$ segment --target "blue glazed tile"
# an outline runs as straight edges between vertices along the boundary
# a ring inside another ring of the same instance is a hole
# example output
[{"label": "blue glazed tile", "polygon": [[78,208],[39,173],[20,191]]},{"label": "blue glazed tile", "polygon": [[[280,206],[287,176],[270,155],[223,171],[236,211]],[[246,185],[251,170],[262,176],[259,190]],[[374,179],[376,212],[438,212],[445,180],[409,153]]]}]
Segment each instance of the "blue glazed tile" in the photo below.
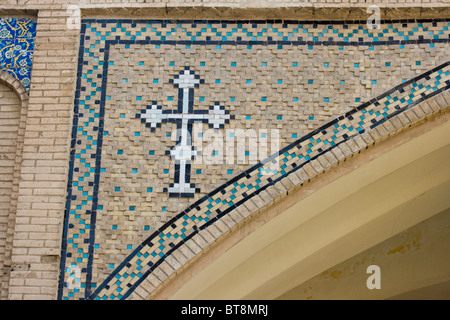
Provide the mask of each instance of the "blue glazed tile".
[{"label": "blue glazed tile", "polygon": [[13,67],[14,47],[14,40],[0,40],[0,68],[11,68]]},{"label": "blue glazed tile", "polygon": [[30,19],[17,19],[16,22],[15,33],[15,37],[17,38],[21,38],[34,39],[36,35],[36,22]]},{"label": "blue glazed tile", "polygon": [[0,19],[0,39],[11,39],[15,38],[16,20],[14,19]]},{"label": "blue glazed tile", "polygon": [[29,91],[31,71],[33,60],[33,55],[35,44],[34,40],[36,33],[36,22],[30,19],[0,19],[0,68],[11,74],[20,81],[27,91]]},{"label": "blue glazed tile", "polygon": [[31,67],[32,65],[34,46],[34,41],[30,39],[15,39],[14,44],[15,45],[14,52],[14,63],[13,67],[17,68],[20,67]]}]

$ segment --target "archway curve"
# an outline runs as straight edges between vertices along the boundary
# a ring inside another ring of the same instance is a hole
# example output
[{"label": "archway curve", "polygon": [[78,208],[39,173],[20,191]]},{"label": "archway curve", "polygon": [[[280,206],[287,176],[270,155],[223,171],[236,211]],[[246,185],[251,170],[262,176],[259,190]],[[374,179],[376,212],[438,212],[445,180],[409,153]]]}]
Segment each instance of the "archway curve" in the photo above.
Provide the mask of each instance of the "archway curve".
[{"label": "archway curve", "polygon": [[[284,198],[283,202],[262,212],[261,216],[244,228],[234,230],[235,239],[231,233],[215,248],[193,263],[190,269],[180,273],[158,293],[146,297],[155,299],[273,299],[321,272],[450,207],[450,200],[446,195],[450,186],[450,171],[446,165],[450,158],[450,138],[444,134],[450,131],[450,114],[447,112],[434,121],[428,121],[365,152],[359,157],[352,158],[342,167],[310,183],[306,190],[298,190]],[[369,199],[373,196],[374,201],[367,207],[357,206]],[[345,174],[333,181],[329,181],[332,175],[340,175],[343,170]],[[383,194],[383,188],[392,191]],[[377,155],[372,161],[366,161]]]},{"label": "archway curve", "polygon": [[12,89],[18,96],[21,101],[22,105],[22,107],[27,107],[28,105],[28,100],[29,96],[25,88],[18,79],[17,79],[12,75],[6,71],[1,71],[0,69],[0,81]]}]

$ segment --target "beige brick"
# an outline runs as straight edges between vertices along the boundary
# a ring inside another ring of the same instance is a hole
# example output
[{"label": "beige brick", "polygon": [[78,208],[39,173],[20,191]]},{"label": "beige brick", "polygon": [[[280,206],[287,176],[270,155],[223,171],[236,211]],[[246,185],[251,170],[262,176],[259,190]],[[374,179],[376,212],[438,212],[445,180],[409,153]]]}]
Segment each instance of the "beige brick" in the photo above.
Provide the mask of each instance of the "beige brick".
[{"label": "beige brick", "polygon": [[[58,263],[42,263],[42,255],[59,253],[67,183],[69,149],[79,38],[79,30],[68,30],[66,24],[68,13],[65,9],[72,0],[62,1],[31,0],[14,4],[6,4],[4,8],[18,10],[38,10],[38,26],[28,113],[24,124],[24,153],[17,169],[14,151],[15,143],[6,140],[14,140],[15,136],[10,129],[18,118],[9,114],[0,119],[0,139],[3,152],[8,152],[7,159],[1,161],[0,179],[3,187],[18,191],[17,208],[14,250],[13,260],[30,263],[33,270],[48,270],[44,277],[42,273],[14,274],[9,297],[24,298],[55,299],[58,274]],[[376,129],[363,134],[359,140],[349,141],[307,165],[238,208],[220,221],[211,226],[205,234],[196,238],[201,243],[200,247],[191,241],[181,247],[179,259],[169,260],[161,266],[160,280],[152,275],[135,293],[141,298],[145,297],[170,274],[198,253],[213,239],[218,238],[232,226],[273,200],[282,198],[287,190],[314,177],[330,165],[334,164],[385,137],[392,132],[403,129],[429,112],[440,110],[439,105],[448,104],[447,93],[408,113],[400,115]],[[342,102],[325,107],[316,101],[334,84],[328,82],[324,85],[316,83],[312,87],[299,89],[292,85],[295,94],[305,93],[317,95],[303,107],[291,103],[280,103],[279,110],[271,109],[269,105],[260,108],[270,116],[261,117],[257,112],[252,113],[252,122],[244,123],[249,128],[256,128],[264,121],[261,126],[270,126],[272,111],[280,112],[286,121],[272,126],[282,130],[281,140],[284,147],[292,141],[291,136],[303,126],[311,131],[348,106],[356,93],[363,99],[385,88],[392,88],[392,81],[398,81],[400,75],[395,70],[386,75],[377,65],[380,61],[372,54],[369,60],[367,54],[355,52],[351,59],[365,58],[370,66],[370,75],[378,79],[378,85],[371,87],[370,81],[358,78],[360,73],[365,76],[366,63],[361,63],[360,70],[341,73],[347,82],[353,81],[362,87],[357,92],[343,88],[337,96],[347,96]],[[157,222],[160,226],[173,215],[182,210],[187,202],[172,202],[166,198],[156,199],[146,195],[146,201],[141,201],[145,186],[135,178],[130,178],[130,186],[120,200],[111,201],[111,206],[105,198],[105,215],[115,222],[118,215],[109,214],[116,210],[121,214],[128,201],[151,205],[141,208],[143,212],[158,212]],[[241,105],[251,104],[253,108],[258,100],[252,88],[245,88],[238,94],[231,89],[233,79],[221,79],[225,84],[210,87],[209,95],[226,102],[233,93],[238,103],[229,108],[234,112],[243,112],[239,116],[245,117],[252,109],[238,110]],[[125,145],[136,150],[143,143],[126,134],[135,128],[136,124],[121,129],[122,139],[109,144],[105,143],[102,150],[107,156],[102,158],[102,164],[109,169],[125,160],[107,157],[114,155],[114,148]],[[183,5],[202,5],[201,1],[148,1],[108,1],[109,5],[144,6],[154,11],[158,7],[168,10],[172,7]],[[127,220],[122,226],[131,227],[114,240],[104,235],[112,243],[111,247],[141,239],[144,235],[133,231],[132,221],[135,217],[127,213]],[[411,70],[403,68],[401,77],[412,77],[424,69],[432,68],[439,58],[435,55],[436,51],[428,47],[417,52],[427,57],[425,65]],[[222,175],[213,168],[201,168],[206,171],[207,187],[216,187],[229,180],[230,176]],[[203,15],[213,11],[207,7],[240,7],[249,4],[239,0],[223,2],[214,1],[203,4]],[[421,5],[421,10],[414,19],[426,12],[421,1],[389,1],[385,4],[397,12],[401,6]],[[321,17],[319,8],[332,5],[322,0],[304,3],[312,9],[309,19]],[[313,73],[339,70],[337,66],[323,67],[322,54],[314,54],[313,67],[319,66]],[[360,0],[336,0],[333,6],[366,8],[367,3]],[[384,48],[387,57],[400,58],[401,64],[411,58],[405,49],[401,54]],[[287,16],[292,10],[288,7],[298,7],[298,3],[290,1],[275,1],[273,5],[280,5]],[[149,169],[148,159],[133,163],[140,169],[159,171],[163,167],[158,163]],[[110,82],[122,86],[122,73],[112,68]],[[131,69],[130,59],[124,59],[127,70],[148,78],[148,70]],[[156,92],[167,92],[161,87],[152,88],[146,83],[139,89],[153,91],[146,94],[157,97]],[[291,48],[283,48],[276,52],[286,59],[292,54]],[[7,175],[10,169],[18,171],[16,185]],[[159,206],[162,202],[167,203],[169,214],[161,214]],[[306,112],[315,111],[316,120],[308,122]],[[247,165],[235,165],[234,174],[246,170]],[[165,131],[158,132],[154,141],[163,141]],[[105,1],[89,0],[86,5],[102,5]],[[425,1],[427,5],[443,6],[441,1]],[[180,56],[166,54],[178,63],[182,62]],[[165,177],[160,179],[166,186],[173,177]],[[161,143],[155,149],[167,150],[167,146]],[[316,75],[302,74],[302,81]],[[211,79],[219,77],[219,71],[214,71]],[[337,18],[341,18],[339,11],[331,10]],[[413,9],[400,11],[410,16]],[[254,2],[251,6],[262,7],[263,3]],[[151,59],[140,52],[139,59]],[[262,88],[262,76],[255,81]],[[282,70],[286,77],[293,76],[286,70]],[[348,19],[356,19],[351,11],[347,11],[350,15]],[[287,85],[279,91],[288,93]],[[104,193],[113,192],[105,189],[112,186],[106,184]],[[244,124],[229,124],[238,128]],[[216,169],[227,172],[225,166]],[[110,258],[114,253],[109,253],[104,259]],[[233,48],[235,57],[240,52]],[[100,276],[107,271],[99,269]],[[337,80],[327,76],[327,81]],[[113,179],[110,175],[102,178]],[[334,59],[333,51],[329,56]],[[250,65],[250,71],[256,67]],[[124,86],[124,92],[130,90]]]}]

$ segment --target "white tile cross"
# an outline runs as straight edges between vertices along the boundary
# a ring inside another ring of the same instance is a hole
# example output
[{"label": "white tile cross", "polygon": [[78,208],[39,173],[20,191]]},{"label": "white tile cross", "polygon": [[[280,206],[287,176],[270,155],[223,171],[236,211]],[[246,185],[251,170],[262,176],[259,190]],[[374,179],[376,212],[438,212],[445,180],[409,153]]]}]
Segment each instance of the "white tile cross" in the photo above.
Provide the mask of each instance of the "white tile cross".
[{"label": "white tile cross", "polygon": [[165,154],[170,154],[175,163],[175,179],[174,183],[170,185],[167,191],[171,197],[193,197],[198,190],[190,181],[191,161],[199,154],[192,144],[192,133],[193,123],[198,122],[208,123],[210,127],[216,129],[223,128],[228,121],[235,118],[217,101],[214,106],[210,106],[209,110],[194,110],[193,106],[194,98],[194,88],[198,88],[200,84],[205,82],[188,67],[185,67],[180,73],[170,80],[178,90],[178,110],[163,110],[155,101],[144,109],[136,117],[141,119],[142,122],[153,131],[163,123],[172,122],[177,123],[177,145]]}]

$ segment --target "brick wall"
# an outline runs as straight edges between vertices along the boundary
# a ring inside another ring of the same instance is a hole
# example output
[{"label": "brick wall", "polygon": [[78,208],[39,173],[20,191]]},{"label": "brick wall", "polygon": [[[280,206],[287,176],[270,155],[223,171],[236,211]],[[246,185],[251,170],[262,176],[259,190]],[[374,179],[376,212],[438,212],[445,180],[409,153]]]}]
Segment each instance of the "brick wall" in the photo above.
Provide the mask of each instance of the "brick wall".
[{"label": "brick wall", "polygon": [[18,136],[21,103],[18,97],[10,87],[0,82],[0,173],[0,273],[0,297],[4,297],[4,293],[6,289],[4,281],[9,275],[8,271],[5,267],[5,263],[7,252],[7,243],[11,240],[6,237],[10,236],[8,232],[8,227],[11,198],[13,191],[13,182],[16,153],[16,144]]},{"label": "brick wall", "polygon": [[[273,6],[284,7],[298,7],[298,1],[272,1],[268,2],[236,0],[232,1],[154,1],[143,4],[141,0],[129,1],[103,1],[91,0],[81,1],[69,0],[7,0],[0,5],[0,13],[6,15],[29,10],[38,14],[38,25],[28,112],[22,124],[25,133],[23,139],[23,154],[20,158],[22,168],[16,167],[18,189],[13,248],[11,256],[11,272],[8,291],[8,299],[56,299],[59,270],[59,259],[64,215],[71,133],[72,115],[75,87],[79,39],[79,30],[67,28],[66,20],[72,13],[65,10],[69,4],[79,4],[83,7],[155,7],[198,6],[211,7],[218,6],[226,8],[237,7],[248,7],[265,8]],[[449,6],[450,0],[410,0],[398,1],[390,0],[381,2],[372,1],[382,6],[403,7],[420,7],[424,5],[431,7]],[[304,2],[305,6],[314,7],[333,6],[338,7],[344,4],[365,8],[369,2],[358,0],[350,0],[334,1],[331,5],[323,0]],[[205,9],[199,18],[209,17],[211,12],[220,17],[220,10]],[[297,10],[290,10],[291,15],[302,14]],[[449,12],[447,7],[439,13]],[[184,12],[174,11],[178,16]],[[101,10],[90,12],[105,13]],[[192,14],[200,12],[194,10]]]},{"label": "brick wall", "polygon": [[6,152],[4,157],[9,159],[2,169],[6,173],[5,184],[8,187],[3,191],[8,195],[2,205],[3,214],[2,225],[3,230],[1,234],[3,250],[1,259],[2,265],[0,271],[2,275],[0,282],[0,299],[7,299],[8,294],[10,270],[14,267],[11,260],[12,252],[12,248],[15,229],[19,182],[22,159],[23,143],[27,110],[28,96],[26,90],[20,81],[7,72],[0,72],[0,81],[3,91],[1,100],[2,110],[1,114],[5,122],[2,126],[3,135],[2,140],[3,147],[0,150]]},{"label": "brick wall", "polygon": [[305,0],[300,3],[296,0],[273,0],[269,1],[241,0],[157,0],[149,1],[135,0],[121,0],[117,1],[111,0],[72,0],[68,1],[60,0],[6,0],[3,6],[8,7],[20,8],[25,6],[30,9],[53,8],[60,8],[69,3],[97,6],[104,5],[120,7],[125,6],[134,6],[141,7],[145,6],[166,5],[178,6],[182,5],[225,6],[260,7],[267,7],[297,6],[300,4],[306,6],[340,6],[343,4],[350,4],[353,6],[366,6],[371,4],[375,4],[383,6],[402,6],[441,5],[449,2],[446,0],[386,0],[382,1],[378,0],[335,0],[331,1],[323,0]]},{"label": "brick wall", "polygon": [[14,238],[12,260],[14,267],[11,273],[9,292],[9,299],[55,299],[58,274],[58,267],[66,185],[71,113],[72,109],[78,36],[76,31],[66,30],[66,11],[40,10],[38,16],[38,26],[32,76],[33,81],[31,86],[23,150],[23,158],[19,186],[17,215]]}]

